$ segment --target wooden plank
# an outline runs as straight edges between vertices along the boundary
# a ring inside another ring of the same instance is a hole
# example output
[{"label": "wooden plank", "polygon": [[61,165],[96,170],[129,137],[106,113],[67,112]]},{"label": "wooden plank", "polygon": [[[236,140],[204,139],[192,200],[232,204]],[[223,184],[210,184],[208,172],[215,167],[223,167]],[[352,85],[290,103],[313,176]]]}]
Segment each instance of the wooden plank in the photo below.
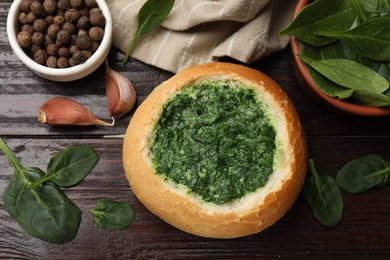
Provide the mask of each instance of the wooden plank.
[{"label": "wooden plank", "polygon": [[[351,195],[343,191],[344,206],[344,216],[340,225],[334,228],[325,228],[315,220],[307,203],[300,195],[288,213],[273,226],[259,234],[241,238],[226,240],[203,238],[187,234],[165,223],[144,208],[134,195],[129,187],[122,168],[121,153],[122,140],[83,139],[42,139],[6,138],[7,143],[25,165],[35,166],[45,169],[50,157],[60,149],[76,144],[90,144],[98,153],[100,160],[91,174],[79,185],[66,189],[66,193],[82,210],[82,220],[79,232],[75,240],[65,245],[52,245],[29,236],[6,213],[1,199],[0,204],[0,256],[7,258],[45,258],[88,259],[105,258],[109,259],[126,258],[166,258],[205,257],[231,258],[246,257],[294,257],[298,258],[329,257],[367,257],[380,259],[390,255],[390,210],[388,206],[390,186],[358,195]],[[322,137],[309,137],[308,141],[310,154],[315,160],[318,171],[322,174],[334,176],[344,163],[364,154],[368,151],[381,154],[390,160],[390,137],[340,137],[324,136]],[[128,201],[135,210],[136,218],[132,226],[124,230],[108,230],[97,227],[88,211],[101,198],[105,198]],[[0,152],[0,191],[3,192],[12,175],[13,171],[4,155]]]}]

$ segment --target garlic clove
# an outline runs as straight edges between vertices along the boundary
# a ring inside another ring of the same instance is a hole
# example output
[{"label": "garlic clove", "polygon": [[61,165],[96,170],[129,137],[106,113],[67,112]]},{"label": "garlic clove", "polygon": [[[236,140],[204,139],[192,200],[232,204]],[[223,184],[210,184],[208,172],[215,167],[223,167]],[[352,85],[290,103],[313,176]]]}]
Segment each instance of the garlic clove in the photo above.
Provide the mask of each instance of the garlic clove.
[{"label": "garlic clove", "polygon": [[39,123],[43,124],[58,125],[73,125],[88,126],[92,125],[111,126],[115,123],[111,123],[105,122],[97,118],[81,104],[69,98],[63,97],[55,97],[50,99],[49,99],[38,109],[37,114],[38,119]]},{"label": "garlic clove", "polygon": [[105,61],[105,69],[106,89],[106,93],[109,111],[110,115],[115,118],[119,118],[123,116],[131,110],[135,104],[136,100],[136,92],[130,80],[118,72],[110,68],[107,59]]}]

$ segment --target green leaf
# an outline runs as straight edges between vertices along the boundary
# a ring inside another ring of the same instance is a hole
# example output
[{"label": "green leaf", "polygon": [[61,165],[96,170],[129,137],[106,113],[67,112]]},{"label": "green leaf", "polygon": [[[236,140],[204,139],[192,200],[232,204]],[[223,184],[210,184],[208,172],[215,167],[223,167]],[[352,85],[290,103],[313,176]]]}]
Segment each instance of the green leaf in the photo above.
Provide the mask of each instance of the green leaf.
[{"label": "green leaf", "polygon": [[351,99],[354,103],[359,104],[364,106],[377,107],[383,107],[390,106],[390,96],[387,95],[370,92],[359,90],[360,91],[355,91],[353,97],[352,95]]},{"label": "green leaf", "polygon": [[322,46],[335,41],[337,39],[321,36],[314,33],[318,31],[349,30],[353,25],[356,19],[357,14],[353,6],[349,0],[341,0],[337,1],[331,0],[318,0],[305,6],[298,14],[289,26],[280,32],[280,35],[293,35],[305,42],[315,46]]},{"label": "green leaf", "polygon": [[315,60],[303,55],[299,55],[300,59],[306,64],[310,66],[317,71],[332,81],[344,87],[356,90],[360,90],[373,92],[378,93],[382,93],[389,88],[389,82],[384,78],[380,75],[371,69],[361,64],[351,60],[343,59],[337,59]]},{"label": "green leaf", "polygon": [[94,216],[94,220],[98,226],[103,227],[101,228],[122,229],[127,228],[133,222],[134,218],[134,213],[132,208],[128,203],[110,200],[102,199],[97,202],[96,207],[89,210]]},{"label": "green leaf", "polygon": [[384,159],[380,155],[373,154],[356,159],[346,164],[337,174],[336,180],[338,185],[342,188],[351,193],[355,194],[360,193],[376,188],[382,187],[386,185],[390,184],[390,163]]},{"label": "green leaf", "polygon": [[92,170],[95,166],[99,159],[97,155],[93,149],[90,146],[86,145],[84,146],[78,146],[70,147],[66,148],[55,155],[51,159],[48,166],[48,171],[46,175],[41,178],[30,185],[31,188],[35,188],[40,184],[47,181],[51,181],[62,187],[67,187],[72,186],[78,183],[86,177]]},{"label": "green leaf", "polygon": [[330,176],[319,175],[316,170],[312,159],[310,159],[309,163],[312,175],[311,177],[306,180],[302,190],[304,196],[310,205],[313,211],[314,216],[325,226],[330,227],[334,227],[341,221],[343,208],[343,199],[339,188],[337,185],[335,180]]},{"label": "green leaf", "polygon": [[390,61],[390,17],[381,17],[377,18],[373,18],[368,20],[356,27],[348,31],[341,31],[343,30],[335,31],[328,30],[326,31],[317,31],[316,34],[318,35],[337,38],[343,41],[358,54],[364,57],[377,61],[385,62],[386,61]]},{"label": "green leaf", "polygon": [[4,151],[14,167],[14,175],[4,192],[4,208],[10,215],[26,232],[32,236],[50,243],[59,244],[66,243],[74,239],[77,234],[81,217],[80,209],[68,198],[58,186],[51,182],[45,183],[35,189],[30,189],[29,185],[33,182],[44,176],[44,172],[38,168],[27,168],[21,165],[1,138],[0,139],[0,149]]},{"label": "green leaf", "polygon": [[172,10],[175,0],[147,0],[141,8],[138,14],[138,26],[134,36],[130,45],[126,53],[123,63],[124,64],[126,63],[137,42],[139,37],[154,30],[159,26]]},{"label": "green leaf", "polygon": [[[308,71],[313,81],[318,88],[323,92],[328,95],[332,97],[336,97],[341,99],[345,99],[349,97],[353,94],[354,90],[352,89],[346,88],[330,80],[309,66],[307,66]],[[303,42],[300,42],[300,46],[301,54],[308,57],[319,60],[327,57],[330,58],[342,56],[340,48],[332,48],[336,43],[330,44],[324,47],[320,48],[315,47],[307,44]]]}]

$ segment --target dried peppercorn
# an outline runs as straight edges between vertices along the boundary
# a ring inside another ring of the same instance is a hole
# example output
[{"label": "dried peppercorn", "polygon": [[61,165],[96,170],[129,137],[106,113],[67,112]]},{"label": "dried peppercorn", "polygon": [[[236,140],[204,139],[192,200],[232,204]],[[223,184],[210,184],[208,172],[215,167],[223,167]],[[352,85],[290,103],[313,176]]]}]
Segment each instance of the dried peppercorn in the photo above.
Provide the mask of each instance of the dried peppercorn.
[{"label": "dried peppercorn", "polygon": [[19,22],[22,24],[26,24],[27,22],[27,14],[25,12],[21,12],[18,17]]},{"label": "dried peppercorn", "polygon": [[27,18],[27,23],[32,24],[38,19],[37,15],[33,13],[30,11],[27,15],[26,20]]},{"label": "dried peppercorn", "polygon": [[78,29],[88,30],[90,28],[91,24],[90,19],[86,16],[81,16],[78,20],[76,25]]},{"label": "dried peppercorn", "polygon": [[43,4],[42,4],[44,9],[46,13],[51,14],[53,14],[57,12],[58,6],[57,2],[54,0],[44,0]]},{"label": "dried peppercorn", "polygon": [[106,21],[102,11],[100,9],[90,14],[90,21],[93,26],[98,26],[103,27],[105,25]]},{"label": "dried peppercorn", "polygon": [[65,11],[71,8],[70,4],[70,0],[58,0],[58,8],[61,10]]},{"label": "dried peppercorn", "polygon": [[61,29],[59,25],[55,24],[51,24],[48,28],[47,31],[47,35],[53,39],[56,39],[57,34]]},{"label": "dried peppercorn", "polygon": [[34,32],[32,36],[32,42],[37,45],[43,45],[45,41],[45,37],[43,33],[39,32]]},{"label": "dried peppercorn", "polygon": [[57,60],[57,67],[60,68],[65,68],[69,67],[69,62],[67,58],[65,57],[59,57]]},{"label": "dried peppercorn", "polygon": [[22,48],[30,48],[32,44],[32,36],[29,32],[25,31],[22,31],[18,33],[17,40],[19,44]]},{"label": "dried peppercorn", "polygon": [[72,54],[79,50],[76,44],[74,44],[70,46],[69,49],[70,54]]},{"label": "dried peppercorn", "polygon": [[96,52],[100,45],[100,41],[93,41],[92,40],[90,49],[93,53]]},{"label": "dried peppercorn", "polygon": [[40,49],[38,50],[34,53],[34,59],[38,64],[45,65],[46,63],[47,57],[48,59],[48,55],[46,51],[47,50]]},{"label": "dried peppercorn", "polygon": [[94,27],[93,27],[89,30],[88,34],[91,39],[91,40],[95,41],[99,41],[103,38],[104,34],[104,32],[103,28],[96,26]]},{"label": "dried peppercorn", "polygon": [[97,5],[97,4],[95,0],[85,0],[85,6],[90,9],[98,6]]},{"label": "dried peppercorn", "polygon": [[82,0],[70,0],[70,4],[72,8],[79,9],[81,9],[84,5],[84,1]]},{"label": "dried peppercorn", "polygon": [[80,14],[77,9],[71,8],[72,9],[68,9],[65,13],[64,16],[66,21],[72,23],[76,23],[80,17]]},{"label": "dried peppercorn", "polygon": [[71,56],[70,55],[69,48],[65,47],[62,47],[58,49],[58,55],[61,57],[67,58]]},{"label": "dried peppercorn", "polygon": [[45,33],[48,27],[48,23],[43,19],[40,18],[40,19],[35,20],[32,26],[33,26],[34,33],[35,32],[40,32]]},{"label": "dried peppercorn", "polygon": [[21,31],[25,31],[31,34],[32,36],[33,32],[33,29],[31,25],[29,24],[25,24],[21,27]]},{"label": "dried peppercorn", "polygon": [[70,39],[70,35],[69,31],[62,29],[57,34],[56,40],[57,38],[56,44],[61,47],[65,46],[69,43]]},{"label": "dried peppercorn", "polygon": [[33,1],[36,1],[34,0],[22,0],[20,5],[20,9],[21,11],[26,13],[26,14],[30,12],[31,11],[31,7],[30,6]]},{"label": "dried peppercorn", "polygon": [[50,44],[48,44],[46,48],[46,50],[48,54],[48,55],[55,56],[58,54],[59,48],[56,44],[52,43]]},{"label": "dried peppercorn", "polygon": [[83,34],[83,35],[77,37],[76,43],[77,47],[81,50],[85,50],[90,48],[91,44],[91,40],[87,34]]},{"label": "dried peppercorn", "polygon": [[73,23],[67,22],[66,21],[62,27],[62,29],[66,30],[71,34],[75,34],[77,32],[77,28],[76,27]]},{"label": "dried peppercorn", "polygon": [[63,26],[66,21],[65,20],[64,16],[62,15],[56,15],[54,18],[53,23],[59,26]]},{"label": "dried peppercorn", "polygon": [[79,64],[83,63],[88,59],[86,55],[83,51],[79,50],[74,53],[73,52],[72,58],[75,63],[75,64]]},{"label": "dried peppercorn", "polygon": [[33,43],[31,46],[30,51],[31,49],[32,53],[35,53],[39,50],[43,49],[41,45],[38,45]]},{"label": "dried peppercorn", "polygon": [[42,17],[45,13],[42,3],[37,1],[33,1],[35,2],[32,2],[30,6],[31,10],[31,12],[40,17]]},{"label": "dried peppercorn", "polygon": [[50,68],[56,68],[57,66],[57,57],[53,56],[49,56],[46,61],[46,66]]},{"label": "dried peppercorn", "polygon": [[46,49],[48,45],[51,44],[55,43],[55,39],[51,38],[50,36],[46,34],[45,37],[45,41],[44,46]]}]

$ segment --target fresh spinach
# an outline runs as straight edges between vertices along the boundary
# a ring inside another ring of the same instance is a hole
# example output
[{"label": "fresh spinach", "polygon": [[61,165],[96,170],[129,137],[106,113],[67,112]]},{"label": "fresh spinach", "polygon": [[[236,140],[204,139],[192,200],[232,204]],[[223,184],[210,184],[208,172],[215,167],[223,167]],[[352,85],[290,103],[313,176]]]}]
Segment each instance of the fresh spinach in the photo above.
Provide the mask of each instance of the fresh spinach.
[{"label": "fresh spinach", "polygon": [[361,64],[351,60],[345,59],[333,59],[315,60],[301,54],[299,56],[302,61],[332,81],[344,87],[356,90],[367,90],[371,92],[378,93],[382,93],[389,88],[389,82],[379,74],[367,67]]},{"label": "fresh spinach", "polygon": [[175,0],[147,0],[141,8],[138,14],[138,26],[134,36],[124,58],[123,63],[124,64],[126,63],[137,42],[139,37],[156,29],[168,15],[171,11],[173,7]]},{"label": "fresh spinach", "polygon": [[47,174],[30,185],[30,188],[34,188],[43,183],[47,181],[51,181],[59,186],[63,187],[67,187],[72,186],[78,183],[86,177],[92,170],[95,166],[99,159],[96,153],[88,144],[84,146],[79,146],[69,147],[64,149],[51,158],[47,168]]},{"label": "fresh spinach", "polygon": [[390,17],[379,17],[370,19],[364,22],[358,26],[348,31],[317,31],[316,34],[318,35],[337,38],[343,41],[359,55],[370,59],[375,61],[384,62],[390,60]]},{"label": "fresh spinach", "polygon": [[44,176],[44,172],[38,168],[33,167],[29,168],[24,167],[11,151],[4,141],[0,137],[0,148],[6,155],[10,161],[15,171],[12,179],[4,191],[4,205],[5,209],[17,222],[26,232],[32,236],[51,243],[59,244],[66,243],[74,239],[77,233],[80,222],[80,210],[63,192],[58,186],[51,182],[46,182],[34,189],[29,188],[29,185]]},{"label": "fresh spinach", "polygon": [[330,43],[336,41],[336,39],[322,36],[316,34],[317,31],[338,30],[349,30],[356,20],[357,14],[349,0],[341,0],[337,1],[331,0],[318,0],[305,6],[289,26],[280,32],[280,35],[293,35],[305,42],[315,46],[322,46]]},{"label": "fresh spinach", "polygon": [[112,200],[102,199],[97,202],[96,207],[89,210],[94,216],[94,220],[98,226],[105,228],[118,229],[122,229],[126,228],[133,222],[134,218],[134,214],[133,210],[129,204],[125,202],[116,201]]},{"label": "fresh spinach", "polygon": [[356,159],[346,164],[337,174],[336,180],[338,185],[342,188],[349,192],[354,194],[361,193],[374,188],[382,187],[386,185],[390,184],[390,162],[386,161],[384,158],[379,155],[373,154]]},{"label": "fresh spinach", "polygon": [[[289,26],[280,32],[281,35],[294,35],[300,40],[301,55],[318,61],[332,59],[346,59],[354,61],[376,72],[385,79],[390,82],[390,4],[390,0],[341,0],[337,1],[323,0],[316,0],[303,8]],[[307,64],[307,69],[315,84],[327,95],[344,99],[350,102],[366,106],[380,107],[389,105],[390,88],[382,92],[375,88],[360,88],[368,81],[373,81],[371,77],[365,77],[366,81],[362,80],[357,88],[353,82],[346,87],[328,79],[323,73],[314,69]],[[354,73],[356,79],[363,78],[358,74],[362,71],[348,70]],[[325,29],[323,25],[327,23],[331,23]],[[335,71],[326,69],[327,74]],[[346,82],[348,78],[345,78],[341,81]],[[341,62],[338,67],[344,67]]]},{"label": "fresh spinach", "polygon": [[310,205],[312,209],[314,216],[325,226],[330,227],[334,227],[341,221],[343,209],[343,199],[339,188],[337,185],[335,180],[330,176],[321,175],[317,173],[313,160],[314,159],[310,159],[309,164],[312,176],[305,181],[302,191],[303,195]]}]

